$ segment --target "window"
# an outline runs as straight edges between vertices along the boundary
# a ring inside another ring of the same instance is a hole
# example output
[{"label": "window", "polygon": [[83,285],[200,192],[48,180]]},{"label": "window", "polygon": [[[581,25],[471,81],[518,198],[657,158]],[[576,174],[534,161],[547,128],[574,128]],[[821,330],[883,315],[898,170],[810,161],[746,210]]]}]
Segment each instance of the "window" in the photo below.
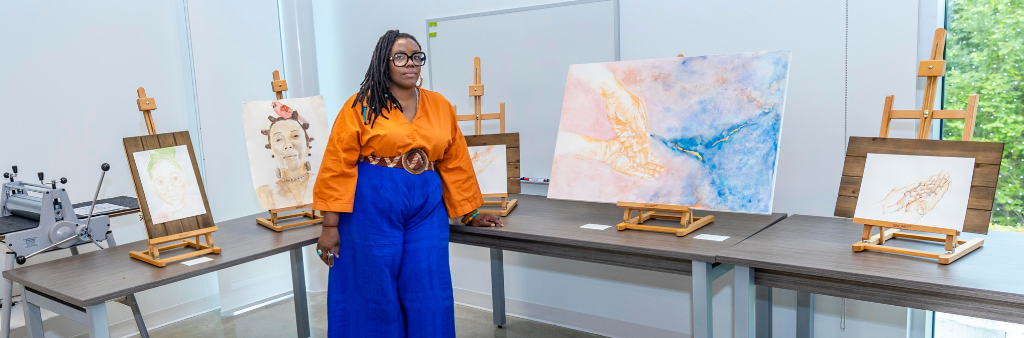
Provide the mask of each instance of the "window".
[{"label": "window", "polygon": [[[968,94],[979,94],[979,105],[972,140],[1004,142],[1005,146],[990,230],[1009,231],[1024,231],[1024,157],[1021,153],[1024,149],[1024,96],[1021,89],[1024,84],[1024,52],[1021,48],[1024,43],[1024,2],[1017,0],[946,0],[946,49],[947,71],[944,81],[942,109],[966,109]],[[942,313],[935,313],[934,337],[1024,337],[1024,325],[1014,324]],[[942,139],[961,140],[964,121],[943,121],[940,134]]]},{"label": "window", "polygon": [[[943,109],[966,109],[968,94],[979,94],[979,104],[973,137],[974,141],[996,141],[1005,143],[1004,154],[992,216],[990,230],[1024,231],[1024,157],[1021,153],[1024,149],[1024,104],[1022,86],[1024,82],[1024,52],[1021,48],[1024,43],[1024,2],[1017,0],[948,0],[946,16],[947,37],[946,42],[947,73],[944,77]],[[960,140],[963,129],[963,121],[950,120],[942,123],[941,135],[943,139]]]}]

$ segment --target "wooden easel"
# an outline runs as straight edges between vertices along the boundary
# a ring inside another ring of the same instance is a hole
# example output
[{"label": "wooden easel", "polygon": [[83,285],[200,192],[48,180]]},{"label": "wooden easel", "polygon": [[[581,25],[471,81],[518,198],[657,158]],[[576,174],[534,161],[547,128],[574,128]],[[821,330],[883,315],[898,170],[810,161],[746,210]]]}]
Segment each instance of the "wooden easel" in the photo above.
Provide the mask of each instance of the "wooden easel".
[{"label": "wooden easel", "polygon": [[[936,259],[941,264],[948,264],[979,248],[985,243],[981,237],[969,240],[958,239],[961,231],[950,229],[859,218],[853,218],[854,223],[863,224],[862,241],[852,245],[855,252],[871,250]],[[921,110],[892,110],[894,95],[886,96],[879,138],[888,138],[891,119],[916,119],[920,121],[916,139],[928,139],[933,119],[965,119],[962,141],[971,141],[977,108],[978,94],[969,94],[967,110],[933,110],[937,93],[939,78],[944,76],[945,62],[943,58],[945,38],[945,30],[939,27],[935,32],[930,60],[921,61],[918,70],[918,76],[927,78],[923,105]],[[945,253],[935,253],[927,251],[901,248],[892,246],[883,246],[884,242],[892,238],[901,238],[944,243]],[[933,235],[905,233],[899,230],[909,230],[939,234]],[[875,226],[879,227],[879,235],[871,235]]]},{"label": "wooden easel", "polygon": [[[290,211],[308,208],[312,209],[312,204],[306,204],[289,207],[269,210],[271,218],[256,218],[257,223],[278,232],[290,228],[323,223],[323,216],[317,214],[315,210],[303,210],[297,213],[286,215],[279,215],[280,213]],[[283,93],[288,90],[286,79],[281,79],[279,71],[275,70],[272,74],[273,78],[272,85],[272,89],[275,93],[278,100],[284,99]],[[309,218],[307,220],[282,224],[280,221],[295,218],[300,218],[302,217]]]},{"label": "wooden easel", "polygon": [[[212,233],[219,229],[214,225],[207,206],[207,214],[159,224],[153,224],[147,209],[144,198],[140,198],[140,209],[143,220],[146,225],[147,237],[151,237],[157,228],[167,228],[169,223],[175,223],[169,226],[179,229],[189,228],[194,230],[186,231],[148,239],[147,244],[148,249],[143,251],[129,251],[129,256],[158,267],[162,267],[171,262],[212,253],[221,254],[221,248],[214,246]],[[165,144],[182,145],[187,145],[191,153],[191,141],[187,132],[181,132],[157,135],[155,125],[152,118],[151,111],[157,109],[154,98],[147,97],[144,87],[140,87],[136,90],[138,95],[137,104],[139,109],[143,114],[149,137],[137,138],[137,147],[159,148]],[[190,247],[197,250],[191,252],[164,258],[160,258],[160,252],[184,247]],[[156,142],[158,146],[146,146],[147,141]],[[129,155],[129,166],[134,168],[135,164]],[[193,167],[198,177],[198,166],[194,162]],[[140,183],[133,179],[133,183],[137,189]],[[127,153],[129,139],[125,139]],[[177,243],[161,246],[159,245],[173,242]],[[202,191],[204,201],[205,203],[205,191]],[[205,243],[200,239],[205,239]]]},{"label": "wooden easel", "polygon": [[[682,237],[714,221],[714,216],[694,217],[691,208],[686,206],[629,202],[624,202],[620,201],[616,205],[625,209],[622,223],[616,225],[617,230],[622,230],[631,229],[675,233],[677,237]],[[679,220],[682,228],[646,225],[641,224],[647,219],[660,219]],[[634,209],[639,213],[636,217],[632,216]]]},{"label": "wooden easel", "polygon": [[457,107],[453,105],[453,109],[455,109],[457,121],[474,121],[474,135],[481,135],[482,131],[481,121],[486,120],[500,120],[500,133],[505,133],[505,102],[500,102],[499,113],[482,114],[482,97],[484,94],[484,86],[481,82],[481,63],[479,57],[474,57],[474,84],[469,86],[469,96],[473,97],[474,103],[474,114],[457,115]]},{"label": "wooden easel", "polygon": [[[499,107],[499,113],[482,114],[482,97],[484,94],[484,86],[481,81],[481,62],[479,57],[474,57],[474,84],[469,86],[469,96],[473,97],[474,103],[474,114],[457,115],[457,107],[453,105],[453,108],[456,112],[456,117],[457,121],[474,121],[474,135],[482,135],[482,127],[481,122],[484,120],[499,120],[500,126],[499,130],[501,134],[505,134],[505,102],[500,102]],[[517,204],[518,200],[508,198],[509,193],[502,193],[498,194],[482,194],[485,199],[483,206],[498,206],[500,210],[481,210],[480,213],[492,213],[507,216]],[[486,200],[496,198],[501,200]]]},{"label": "wooden easel", "polygon": [[148,97],[143,87],[139,87],[137,90],[138,97],[137,101],[138,109],[143,112],[143,116],[146,124],[147,130],[149,135],[156,135],[156,130],[152,118],[151,111],[156,109],[155,99]]},{"label": "wooden easel", "polygon": [[931,54],[931,59],[921,61],[918,70],[918,76],[927,78],[925,92],[921,110],[893,110],[894,95],[886,95],[880,132],[880,137],[888,137],[891,119],[913,119],[919,121],[917,137],[921,139],[928,139],[933,119],[965,119],[963,141],[969,141],[973,132],[973,127],[978,105],[978,94],[969,94],[967,108],[963,110],[934,110],[934,104],[938,91],[939,78],[944,76],[945,66],[944,49],[946,30],[938,27],[935,32]]}]

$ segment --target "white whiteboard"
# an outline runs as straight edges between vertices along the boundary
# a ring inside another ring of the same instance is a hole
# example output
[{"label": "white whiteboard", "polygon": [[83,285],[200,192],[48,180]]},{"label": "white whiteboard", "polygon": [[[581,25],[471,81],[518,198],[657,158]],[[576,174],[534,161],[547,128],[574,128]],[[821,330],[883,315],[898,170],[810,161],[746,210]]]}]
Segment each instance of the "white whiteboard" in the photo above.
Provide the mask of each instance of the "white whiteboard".
[{"label": "white whiteboard", "polygon": [[[459,114],[473,114],[472,100],[468,95],[468,86],[473,85],[473,57],[481,57],[481,78],[485,88],[482,107],[482,113],[498,113],[500,102],[506,102],[506,132],[520,132],[521,176],[549,178],[569,64],[616,61],[618,49],[618,0],[584,0],[427,20],[428,31],[436,33],[436,37],[428,37],[426,44],[428,56],[428,74],[425,85],[442,94],[457,107]],[[484,134],[499,133],[498,121],[484,121],[482,130]],[[473,134],[472,122],[462,122],[463,134]],[[437,22],[437,27],[430,27],[429,22]]]}]

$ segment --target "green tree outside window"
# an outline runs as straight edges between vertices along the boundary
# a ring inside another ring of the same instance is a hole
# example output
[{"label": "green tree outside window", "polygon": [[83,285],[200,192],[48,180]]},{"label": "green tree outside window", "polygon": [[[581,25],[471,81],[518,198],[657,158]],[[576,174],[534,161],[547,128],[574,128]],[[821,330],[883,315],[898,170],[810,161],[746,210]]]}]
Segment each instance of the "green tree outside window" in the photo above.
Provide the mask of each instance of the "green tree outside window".
[{"label": "green tree outside window", "polygon": [[[1024,1],[1014,0],[948,0],[946,25],[947,31],[946,48],[947,71],[944,80],[943,109],[966,109],[968,94],[980,94],[973,140],[1004,142],[1005,147],[991,223],[991,230],[1003,230],[1024,231],[1024,141],[1024,96],[1021,89],[1024,76],[1021,66],[1024,62]],[[941,139],[960,140],[963,129],[963,121],[952,120],[942,122]]]}]

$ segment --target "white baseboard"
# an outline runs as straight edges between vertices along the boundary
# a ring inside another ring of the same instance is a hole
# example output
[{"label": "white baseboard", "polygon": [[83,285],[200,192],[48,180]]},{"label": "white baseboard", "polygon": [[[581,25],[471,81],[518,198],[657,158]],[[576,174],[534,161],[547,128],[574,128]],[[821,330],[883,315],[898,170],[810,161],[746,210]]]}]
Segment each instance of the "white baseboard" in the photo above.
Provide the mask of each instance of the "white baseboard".
[{"label": "white baseboard", "polygon": [[281,294],[240,306],[236,308],[228,310],[221,308],[221,317],[224,318],[233,316],[241,313],[236,313],[240,311],[246,312],[257,308],[265,306],[285,300],[290,299],[293,293],[292,291],[288,291]]},{"label": "white baseboard", "polygon": [[[505,305],[507,315],[595,334],[612,337],[678,338],[682,337],[691,338],[691,334],[657,328],[616,319],[603,317],[514,299],[506,298]],[[492,308],[491,295],[470,290],[454,288],[454,299],[458,304],[490,311]]]}]

